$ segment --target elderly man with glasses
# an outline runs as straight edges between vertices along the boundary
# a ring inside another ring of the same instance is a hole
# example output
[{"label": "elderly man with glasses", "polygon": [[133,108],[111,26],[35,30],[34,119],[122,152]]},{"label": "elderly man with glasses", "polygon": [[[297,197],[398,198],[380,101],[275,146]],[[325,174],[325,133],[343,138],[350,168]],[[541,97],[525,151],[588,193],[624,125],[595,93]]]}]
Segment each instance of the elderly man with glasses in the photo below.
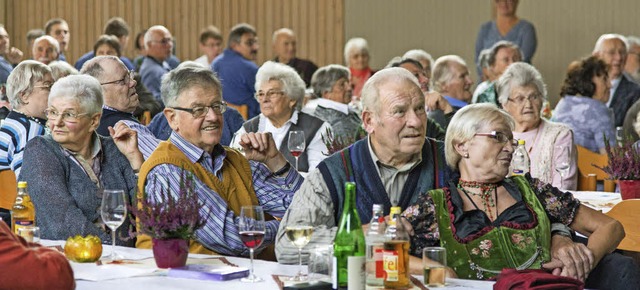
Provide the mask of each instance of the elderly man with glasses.
[{"label": "elderly man with glasses", "polygon": [[173,48],[172,36],[169,30],[165,26],[157,25],[149,28],[144,36],[144,43],[147,54],[142,63],[139,70],[143,84],[154,96],[161,103],[160,89],[162,76],[174,68],[176,68],[166,61],[171,57],[172,48]]},{"label": "elderly man with glasses", "polygon": [[[278,150],[270,133],[251,133],[243,135],[240,144],[244,152],[244,157],[239,151],[219,145],[224,125],[223,114],[226,110],[226,104],[222,99],[222,87],[219,80],[211,70],[197,65],[182,65],[167,74],[162,83],[162,95],[165,105],[164,114],[173,131],[168,141],[161,142],[141,167],[137,189],[153,195],[170,188],[171,192],[179,192],[182,174],[192,174],[195,188],[200,200],[211,214],[204,227],[196,232],[196,239],[190,243],[190,251],[197,253],[214,253],[237,256],[249,256],[249,250],[241,242],[236,221],[243,205],[261,205],[268,215],[263,245],[256,250],[267,258],[273,258],[273,246],[279,223],[275,218],[282,217],[303,180]],[[139,236],[136,247],[151,248],[151,239],[147,236]],[[117,126],[114,138],[127,138],[126,134],[119,135],[122,126]]]},{"label": "elderly man with glasses", "polygon": [[137,82],[133,78],[132,74],[117,56],[98,56],[86,62],[80,73],[95,77],[100,83],[104,93],[104,103],[102,109],[102,115],[99,126],[96,130],[98,134],[105,136],[109,135],[108,127],[113,126],[120,120],[129,120],[134,122],[138,122],[136,118],[132,115],[139,103],[136,87]]}]

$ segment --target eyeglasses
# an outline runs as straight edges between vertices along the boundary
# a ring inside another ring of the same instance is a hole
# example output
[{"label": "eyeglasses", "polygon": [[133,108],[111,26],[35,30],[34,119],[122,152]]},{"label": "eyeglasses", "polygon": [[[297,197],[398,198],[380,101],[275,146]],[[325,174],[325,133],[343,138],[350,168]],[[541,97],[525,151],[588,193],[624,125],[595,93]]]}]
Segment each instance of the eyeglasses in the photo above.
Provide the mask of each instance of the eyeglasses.
[{"label": "eyeglasses", "polygon": [[52,108],[49,108],[44,111],[46,116],[48,120],[58,120],[58,118],[62,118],[63,123],[64,122],[73,123],[78,122],[80,117],[86,115],[88,115],[88,113],[74,113],[67,111],[61,113],[56,110]]},{"label": "eyeglasses", "polygon": [[508,101],[514,102],[516,104],[520,105],[524,104],[526,100],[529,100],[529,102],[533,102],[542,99],[542,96],[539,94],[531,94],[533,95],[525,96],[519,96],[515,98],[508,98]]},{"label": "eyeglasses", "polygon": [[219,115],[225,112],[227,108],[227,103],[223,101],[221,102],[215,102],[209,106],[199,106],[192,108],[170,107],[172,109],[183,111],[191,113],[194,118],[199,118],[204,116],[209,113],[210,108],[214,113]]},{"label": "eyeglasses", "polygon": [[130,82],[133,78],[133,71],[127,71],[127,73],[122,79],[108,82],[100,83],[100,85],[115,84],[119,85],[128,86]]},{"label": "eyeglasses", "polygon": [[493,139],[502,144],[506,144],[508,142],[513,146],[517,146],[517,140],[510,136],[502,132],[496,131],[492,131],[488,133],[477,133],[473,135],[476,136],[485,136]]},{"label": "eyeglasses", "polygon": [[46,83],[42,85],[36,85],[32,87],[37,88],[41,88],[47,91],[50,91],[53,85],[54,84],[48,83]]},{"label": "eyeglasses", "polygon": [[172,45],[172,38],[162,38],[164,39],[157,40],[153,40],[150,42],[154,42],[159,43],[163,45],[167,45],[171,43]]},{"label": "eyeglasses", "polygon": [[246,45],[250,47],[258,43],[258,42],[257,38],[253,39],[250,39],[243,43]]},{"label": "eyeglasses", "polygon": [[265,92],[260,91],[257,93],[256,94],[256,98],[265,100],[265,97],[271,100],[274,96],[280,97],[281,96],[285,95],[285,92],[280,90],[270,90],[265,93]]}]

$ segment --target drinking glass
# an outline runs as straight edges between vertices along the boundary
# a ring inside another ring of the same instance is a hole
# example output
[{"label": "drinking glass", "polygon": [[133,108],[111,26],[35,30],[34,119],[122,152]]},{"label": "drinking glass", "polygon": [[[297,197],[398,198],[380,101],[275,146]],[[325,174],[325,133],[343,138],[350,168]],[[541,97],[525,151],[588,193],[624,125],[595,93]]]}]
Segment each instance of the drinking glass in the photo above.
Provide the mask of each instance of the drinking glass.
[{"label": "drinking glass", "polygon": [[424,283],[429,287],[441,287],[445,286],[446,280],[446,249],[442,247],[426,247],[423,251],[423,255]]},{"label": "drinking glass", "polygon": [[20,236],[24,238],[27,242],[38,243],[40,242],[40,228],[36,226],[28,226],[26,227],[22,227],[18,228],[18,236]]},{"label": "drinking glass", "polygon": [[313,280],[329,282],[332,280],[330,278],[332,274],[333,250],[333,246],[330,244],[323,244],[315,247],[310,253],[308,267],[308,272],[309,280]]},{"label": "drinking glass", "polygon": [[564,188],[564,178],[567,174],[570,168],[571,162],[570,163],[571,157],[570,147],[562,145],[554,146],[557,153],[557,157],[555,166],[555,170],[559,173],[561,177],[561,181],[560,188]]},{"label": "drinking glass", "polygon": [[308,276],[303,273],[301,251],[302,253],[302,248],[308,244],[311,238],[313,231],[313,227],[310,222],[311,220],[311,208],[290,208],[287,210],[286,215],[287,225],[285,229],[285,232],[288,239],[294,246],[298,248],[299,264],[299,272],[290,280],[295,281],[306,281]]},{"label": "drinking glass", "polygon": [[292,155],[295,157],[296,161],[296,170],[298,170],[298,159],[300,155],[304,152],[306,146],[305,142],[305,138],[304,131],[291,131],[289,132],[288,141],[288,148]]},{"label": "drinking glass", "polygon": [[112,239],[112,247],[111,252],[105,259],[114,261],[121,258],[115,251],[116,231],[119,226],[121,226],[125,219],[127,214],[125,194],[123,190],[112,190],[104,189],[102,196],[102,201],[100,211],[103,222],[111,229]]},{"label": "drinking glass", "polygon": [[251,264],[249,276],[241,279],[242,282],[249,282],[251,283],[264,281],[262,278],[258,277],[254,274],[253,258],[254,254],[254,249],[261,245],[264,237],[266,229],[263,208],[260,206],[242,206],[240,216],[238,220],[238,229],[240,237],[244,245],[250,249],[250,258]]}]

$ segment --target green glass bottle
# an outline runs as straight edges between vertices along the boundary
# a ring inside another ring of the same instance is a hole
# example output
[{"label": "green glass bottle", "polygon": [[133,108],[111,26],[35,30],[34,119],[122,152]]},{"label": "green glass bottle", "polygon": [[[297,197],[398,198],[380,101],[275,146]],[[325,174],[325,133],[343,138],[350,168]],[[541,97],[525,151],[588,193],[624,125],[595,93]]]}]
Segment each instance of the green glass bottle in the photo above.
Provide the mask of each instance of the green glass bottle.
[{"label": "green glass bottle", "polygon": [[333,277],[333,289],[365,289],[365,260],[366,246],[365,239],[356,205],[355,183],[348,181],[345,185],[345,194],[343,210],[334,242]]}]

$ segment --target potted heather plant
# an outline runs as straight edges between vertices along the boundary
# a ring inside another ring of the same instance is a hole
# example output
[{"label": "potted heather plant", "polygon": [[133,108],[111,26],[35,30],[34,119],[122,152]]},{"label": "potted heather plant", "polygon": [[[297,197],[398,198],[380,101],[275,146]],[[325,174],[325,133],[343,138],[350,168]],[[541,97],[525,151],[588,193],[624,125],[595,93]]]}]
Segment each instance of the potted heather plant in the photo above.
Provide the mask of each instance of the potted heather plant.
[{"label": "potted heather plant", "polygon": [[640,198],[640,152],[634,148],[634,142],[628,138],[625,138],[620,144],[613,146],[609,145],[609,141],[605,139],[606,149],[608,157],[608,165],[603,167],[596,166],[609,175],[609,179],[617,180],[619,186],[622,199]]},{"label": "potted heather plant", "polygon": [[[183,171],[180,183],[180,191],[173,195],[169,188],[160,190],[159,194],[152,196],[145,192],[139,197],[137,206],[129,206],[130,211],[137,221],[137,232],[131,232],[132,236],[147,235],[152,238],[154,257],[158,268],[171,268],[184,266],[188,257],[189,247],[189,241],[195,237],[195,231],[204,226],[206,217],[201,214],[204,204],[199,201],[194,185],[192,175],[185,176]],[[157,175],[153,181],[157,185]]]}]

